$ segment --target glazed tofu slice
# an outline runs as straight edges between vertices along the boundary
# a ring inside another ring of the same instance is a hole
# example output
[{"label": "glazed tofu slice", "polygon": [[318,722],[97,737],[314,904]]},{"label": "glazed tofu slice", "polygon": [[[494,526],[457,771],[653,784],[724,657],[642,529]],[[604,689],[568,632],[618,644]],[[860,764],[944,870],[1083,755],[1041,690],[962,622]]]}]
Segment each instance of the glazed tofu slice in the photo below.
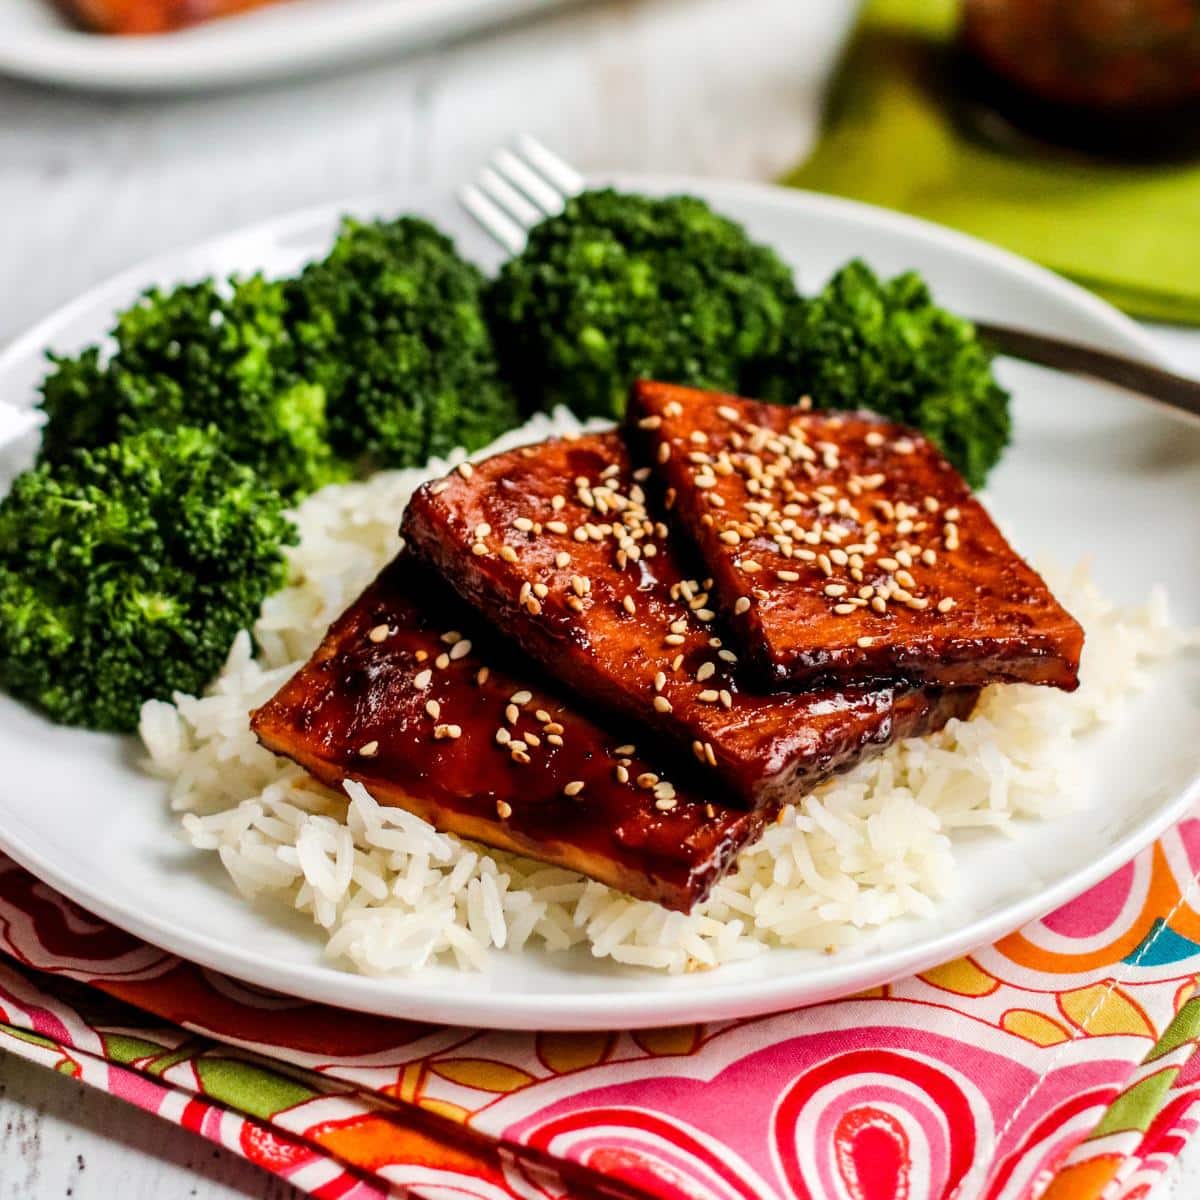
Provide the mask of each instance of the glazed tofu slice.
[{"label": "glazed tofu slice", "polygon": [[644,728],[658,754],[662,745],[692,754],[716,797],[749,809],[771,809],[798,798],[823,778],[858,761],[865,753],[940,726],[951,716],[969,713],[975,691],[925,692],[902,684],[826,690],[802,695],[750,693],[739,680],[737,654],[723,642],[706,583],[685,567],[643,491],[648,472],[634,472],[619,432],[548,442],[493,457],[417,490],[401,526],[409,548],[429,563],[487,620],[499,626],[572,693]]},{"label": "glazed tofu slice", "polygon": [[1075,688],[1084,631],[1013,549],[956,472],[925,437],[867,414],[811,412],[645,381],[634,386],[627,419],[635,453],[652,463],[675,523],[695,546],[735,640],[764,678],[777,686],[810,687],[823,680],[901,677],[943,686],[1007,681]]},{"label": "glazed tofu slice", "polygon": [[768,814],[718,808],[668,779],[665,773],[518,668],[449,590],[402,556],[335,622],[310,662],[252,717],[252,727],[264,746],[297,762],[331,788],[350,778],[364,784],[377,801],[416,813],[439,829],[573,870],[642,898],[685,912],[705,897],[740,849],[758,834]]}]

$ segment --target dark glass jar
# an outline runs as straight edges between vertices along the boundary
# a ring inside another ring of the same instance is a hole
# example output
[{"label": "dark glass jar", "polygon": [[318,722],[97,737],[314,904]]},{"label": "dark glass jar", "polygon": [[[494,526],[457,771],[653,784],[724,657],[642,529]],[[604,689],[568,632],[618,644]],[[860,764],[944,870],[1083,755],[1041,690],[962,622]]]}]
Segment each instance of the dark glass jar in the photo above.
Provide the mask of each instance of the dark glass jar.
[{"label": "dark glass jar", "polygon": [[1025,134],[1107,155],[1131,157],[1190,155],[1200,149],[1200,4],[1195,0],[963,0],[959,39],[961,67],[969,92]]}]

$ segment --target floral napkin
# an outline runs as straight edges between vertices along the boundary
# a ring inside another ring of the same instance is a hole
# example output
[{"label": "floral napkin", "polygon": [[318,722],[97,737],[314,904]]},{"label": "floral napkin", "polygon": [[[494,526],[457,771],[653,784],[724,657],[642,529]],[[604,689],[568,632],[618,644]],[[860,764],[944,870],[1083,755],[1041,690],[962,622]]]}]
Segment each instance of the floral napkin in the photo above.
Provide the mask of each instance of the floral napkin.
[{"label": "floral napkin", "polygon": [[1192,999],[1200,969],[1200,909],[1193,888],[1200,869],[1200,820],[1197,814],[1082,897],[997,944],[918,976],[836,1002],[761,1018],[647,1031],[567,1034],[506,1033],[405,1022],[349,1013],[268,993],[178,959],[91,917],[5,858],[0,858],[0,1046],[112,1093],[227,1146],[317,1197],[610,1198],[617,1200],[848,1200],[1090,1200],[1144,1197],[1200,1120],[1200,998]]}]

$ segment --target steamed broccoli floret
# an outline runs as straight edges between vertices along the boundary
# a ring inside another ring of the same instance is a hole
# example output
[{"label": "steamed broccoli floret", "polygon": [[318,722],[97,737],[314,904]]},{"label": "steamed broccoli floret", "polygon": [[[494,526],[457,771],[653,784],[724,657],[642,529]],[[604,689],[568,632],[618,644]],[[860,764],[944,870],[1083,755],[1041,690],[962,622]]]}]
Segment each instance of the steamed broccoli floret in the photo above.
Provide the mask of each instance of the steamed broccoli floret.
[{"label": "steamed broccoli floret", "polygon": [[489,309],[503,365],[527,408],[565,404],[585,415],[620,416],[631,381],[639,377],[754,394],[762,365],[777,354],[797,297],[791,271],[771,249],[753,243],[741,226],[713,212],[704,201],[690,197],[652,198],[604,190],[585,193],[569,201],[563,212],[532,229],[526,249],[503,267],[490,292]]},{"label": "steamed broccoli floret", "polygon": [[113,333],[116,349],[106,364],[95,347],[76,358],[56,358],[56,368],[43,383],[43,407],[47,416],[42,452],[43,461],[58,461],[76,449],[100,446],[137,429],[213,424],[219,429],[225,450],[294,498],[349,474],[329,446],[323,387],[300,374],[286,321],[284,287],[258,276],[232,281],[226,293],[208,281],[164,291],[151,290],[119,317]]},{"label": "steamed broccoli floret", "polygon": [[924,281],[913,271],[882,281],[861,261],[853,261],[836,273],[823,290],[802,306],[780,369],[765,390],[770,398],[791,401],[807,393],[819,408],[865,408],[920,430],[933,441],[973,487],[980,488],[1010,439],[1009,396],[994,379],[990,354],[978,339],[971,323],[936,306]]},{"label": "steamed broccoli floret", "polygon": [[284,581],[282,546],[296,541],[279,493],[219,450],[215,431],[183,426],[175,431],[149,430],[36,467],[21,475],[0,505],[0,681],[11,692],[41,707],[54,720],[118,732],[134,729],[142,701],[201,690],[220,667],[237,632],[255,621],[264,597]]},{"label": "steamed broccoli floret", "polygon": [[482,308],[483,276],[457,253],[452,242],[424,220],[408,217],[389,222],[363,223],[347,219],[330,254],[287,285],[289,311],[304,368],[327,392],[331,436],[337,450],[347,458],[392,467],[412,466],[460,445],[475,450],[516,423],[515,403],[502,382]]}]

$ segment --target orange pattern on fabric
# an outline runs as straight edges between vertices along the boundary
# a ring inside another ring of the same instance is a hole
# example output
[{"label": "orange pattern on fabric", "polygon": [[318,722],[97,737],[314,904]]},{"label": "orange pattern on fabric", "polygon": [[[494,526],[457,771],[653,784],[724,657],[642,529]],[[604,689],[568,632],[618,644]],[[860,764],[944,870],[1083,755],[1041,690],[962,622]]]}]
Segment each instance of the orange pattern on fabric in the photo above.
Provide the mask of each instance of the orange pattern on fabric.
[{"label": "orange pattern on fabric", "polygon": [[1099,1200],[1112,1181],[1122,1161],[1119,1156],[1103,1155],[1064,1167],[1057,1173],[1041,1196],[1041,1200]]},{"label": "orange pattern on fabric", "polygon": [[1171,925],[1173,931],[1200,942],[1200,916],[1185,906],[1180,906],[1181,891],[1160,843],[1155,843],[1151,857],[1149,886],[1140,912],[1132,921],[1122,924],[1113,941],[1090,951],[1069,954],[1051,951],[1031,940],[1023,930],[997,942],[996,950],[1014,963],[1036,971],[1054,974],[1071,974],[1107,967],[1132,955],[1152,930],[1155,920],[1172,912]]},{"label": "orange pattern on fabric", "polygon": [[[336,1155],[344,1161],[371,1172],[399,1163],[439,1168],[471,1175],[480,1175],[481,1160],[477,1155],[450,1145],[447,1141],[401,1124],[385,1116],[371,1116],[312,1128],[306,1135],[313,1141]],[[397,1120],[411,1121],[411,1117],[407,1115]]]}]

